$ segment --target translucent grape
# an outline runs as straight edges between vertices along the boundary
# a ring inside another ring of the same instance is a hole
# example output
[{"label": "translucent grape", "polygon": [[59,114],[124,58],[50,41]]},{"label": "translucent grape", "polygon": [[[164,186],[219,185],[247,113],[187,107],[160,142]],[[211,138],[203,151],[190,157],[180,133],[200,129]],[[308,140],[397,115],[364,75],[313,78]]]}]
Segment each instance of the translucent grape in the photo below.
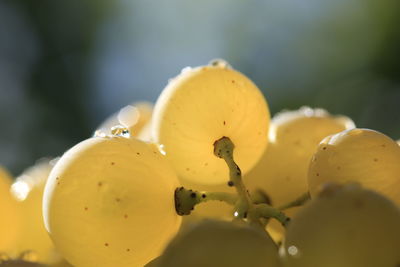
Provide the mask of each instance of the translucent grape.
[{"label": "translucent grape", "polygon": [[353,122],[348,118],[341,116],[332,116],[324,110],[304,107],[296,111],[287,111],[279,113],[273,117],[269,140],[269,145],[263,156],[257,164],[245,177],[246,186],[252,190],[259,188],[265,191],[271,199],[273,205],[277,206],[285,204],[293,200],[297,197],[308,191],[307,175],[310,160],[320,141],[327,136],[331,134],[340,132],[350,127],[354,127]]},{"label": "translucent grape", "polygon": [[[269,136],[269,144],[263,156],[257,164],[244,178],[246,186],[252,191],[259,189],[265,191],[270,198],[274,206],[280,206],[290,202],[308,191],[308,184],[307,179],[309,163],[320,141],[327,136],[334,133],[340,132],[346,129],[354,127],[352,120],[343,116],[332,116],[327,111],[320,109],[312,109],[308,107],[303,107],[295,111],[284,111],[274,116],[272,120]],[[272,220],[269,225],[269,230],[274,232],[275,239],[279,240],[282,236],[277,235],[277,231],[283,233],[284,229],[278,221]],[[293,208],[286,211],[288,216],[293,216],[299,208]]]},{"label": "translucent grape", "polygon": [[108,136],[104,138],[92,138],[79,143],[64,154],[51,172],[45,188],[43,208],[46,227],[57,248],[70,263],[77,266],[142,266],[160,254],[166,244],[177,231],[182,220],[176,213],[174,203],[174,191],[179,184],[175,173],[155,147],[135,139]]},{"label": "translucent grape", "polygon": [[42,202],[44,186],[53,165],[49,160],[44,159],[40,161],[34,166],[29,168],[15,180],[11,187],[11,192],[14,198],[18,200],[18,207],[21,214],[21,227],[19,231],[19,236],[18,241],[15,247],[17,253],[21,253],[25,251],[31,251],[36,254],[37,260],[44,263],[53,263],[59,261],[60,257],[56,252],[53,244],[44,226],[42,211]]},{"label": "translucent grape", "polygon": [[14,251],[15,245],[18,238],[18,233],[20,229],[20,221],[21,221],[17,206],[17,202],[12,197],[9,191],[12,181],[10,174],[4,169],[0,165],[0,253],[9,253]]},{"label": "translucent grape", "polygon": [[229,266],[234,267],[253,266],[251,267],[266,266],[271,267],[280,266],[277,247],[274,243],[264,232],[245,226],[240,226],[229,222],[217,221],[203,221],[197,225],[179,234],[168,246],[161,257],[157,266],[162,267],[176,267],[181,266],[202,267],[206,266],[211,267]]},{"label": "translucent grape", "polygon": [[188,68],[175,78],[171,80],[161,94],[155,105],[153,117],[153,133],[154,141],[163,145],[167,157],[174,167],[182,181],[186,181],[197,184],[212,185],[222,184],[228,182],[228,173],[226,163],[214,156],[213,151],[214,142],[224,136],[229,137],[235,145],[234,157],[244,173],[254,166],[266,148],[269,123],[269,112],[267,104],[261,92],[247,77],[223,64],[215,64],[213,65],[193,68]]},{"label": "translucent grape", "polygon": [[352,129],[325,138],[320,144],[310,164],[308,178],[310,192],[314,197],[318,192],[320,186],[327,182],[335,182],[339,183],[354,182],[358,182],[365,187],[378,191],[400,205],[400,163],[400,146],[390,138],[383,134],[373,130],[365,129]]},{"label": "translucent grape", "polygon": [[400,264],[400,255],[399,251],[400,245],[400,210],[395,204],[377,193],[353,185],[342,188],[328,189],[298,212],[289,225],[287,231],[284,250],[287,267],[309,267],[313,266],[336,267],[394,267]]},{"label": "translucent grape", "polygon": [[112,115],[105,120],[97,129],[99,131],[106,135],[111,134],[110,130],[113,126],[120,125],[127,128],[130,133],[132,137],[141,137],[138,139],[142,140],[149,141],[150,137],[149,131],[148,129],[151,121],[153,106],[150,102],[136,102],[131,105],[125,106],[118,112]]},{"label": "translucent grape", "polygon": [[20,260],[8,260],[6,261],[0,261],[0,267],[46,267],[46,265],[41,264],[33,262],[31,262]]}]

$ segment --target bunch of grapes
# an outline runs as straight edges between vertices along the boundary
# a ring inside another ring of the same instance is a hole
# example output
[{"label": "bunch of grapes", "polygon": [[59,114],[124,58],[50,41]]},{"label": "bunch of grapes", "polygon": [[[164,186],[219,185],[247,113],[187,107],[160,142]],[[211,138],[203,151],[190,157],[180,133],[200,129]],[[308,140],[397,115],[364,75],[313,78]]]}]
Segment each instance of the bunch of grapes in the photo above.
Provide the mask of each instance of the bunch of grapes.
[{"label": "bunch of grapes", "polygon": [[191,266],[314,267],[395,267],[400,265],[400,146],[396,141],[377,131],[356,128],[350,117],[332,115],[323,109],[301,108],[296,111],[282,111],[271,119],[267,101],[254,83],[223,60],[216,60],[205,66],[184,69],[177,77],[171,79],[154,106],[148,103],[134,103],[107,119],[95,132],[94,136],[72,147],[58,159],[40,161],[13,181],[7,172],[0,169],[0,213],[8,215],[0,220],[0,266],[46,266],[109,267],[113,266],[182,267]]}]

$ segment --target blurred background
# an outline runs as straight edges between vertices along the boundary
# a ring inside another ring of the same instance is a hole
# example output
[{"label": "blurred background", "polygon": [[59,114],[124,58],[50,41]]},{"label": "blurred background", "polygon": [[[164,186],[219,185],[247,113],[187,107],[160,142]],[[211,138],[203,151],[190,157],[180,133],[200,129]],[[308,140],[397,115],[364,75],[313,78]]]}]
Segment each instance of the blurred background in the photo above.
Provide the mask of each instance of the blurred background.
[{"label": "blurred background", "polygon": [[92,135],[95,129],[104,119],[124,106],[135,101],[145,100],[154,102],[169,78],[178,74],[183,67],[205,64],[214,58],[224,58],[234,67],[250,77],[263,91],[268,100],[272,114],[284,109],[295,109],[305,105],[324,108],[332,113],[348,115],[355,121],[357,126],[379,130],[395,139],[400,139],[400,2],[396,0],[266,0],[262,1],[212,0],[195,1],[179,0],[110,0],[1,0],[0,8],[0,163],[16,175],[43,156],[59,156],[68,148]]}]

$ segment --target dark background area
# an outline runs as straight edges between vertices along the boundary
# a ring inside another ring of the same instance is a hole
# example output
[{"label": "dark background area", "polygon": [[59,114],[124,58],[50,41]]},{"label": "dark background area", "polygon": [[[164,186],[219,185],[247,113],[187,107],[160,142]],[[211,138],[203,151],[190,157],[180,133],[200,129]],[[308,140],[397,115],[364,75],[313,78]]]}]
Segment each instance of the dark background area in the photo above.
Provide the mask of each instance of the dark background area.
[{"label": "dark background area", "polygon": [[212,0],[196,1],[174,0],[147,1],[121,0],[110,1],[100,0],[1,0],[0,6],[0,163],[16,175],[42,157],[60,155],[71,146],[89,137],[104,119],[125,105],[142,100],[154,102],[169,78],[175,76],[183,67],[207,64],[212,58],[224,58],[235,68],[249,76],[264,92],[273,114],[283,109],[295,109],[305,105],[324,108],[334,114],[343,114],[352,118],[357,126],[376,129],[395,139],[400,139],[400,2],[396,0],[312,0],[218,1]]}]

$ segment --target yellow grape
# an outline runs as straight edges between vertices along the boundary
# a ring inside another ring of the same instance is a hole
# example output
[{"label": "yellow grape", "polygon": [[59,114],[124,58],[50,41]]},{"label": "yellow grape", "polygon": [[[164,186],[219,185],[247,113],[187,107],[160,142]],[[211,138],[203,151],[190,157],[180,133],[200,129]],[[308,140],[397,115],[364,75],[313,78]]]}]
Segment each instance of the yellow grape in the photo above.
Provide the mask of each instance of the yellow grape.
[{"label": "yellow grape", "polygon": [[111,134],[111,128],[117,125],[121,125],[125,127],[129,130],[131,137],[140,137],[139,139],[147,141],[151,140],[150,139],[150,134],[148,128],[151,121],[153,106],[150,102],[136,102],[131,105],[125,106],[118,112],[112,115],[108,118],[98,127],[98,131],[99,131],[105,134]]},{"label": "yellow grape", "polygon": [[244,173],[254,166],[266,148],[269,123],[269,110],[265,99],[260,91],[252,81],[242,74],[230,68],[220,61],[218,64],[193,68],[185,68],[178,76],[171,80],[161,94],[155,105],[153,116],[153,133],[154,141],[162,145],[168,159],[173,165],[181,180],[197,184],[212,185],[222,184],[228,182],[228,169],[224,161],[216,157],[213,153],[213,145],[215,141],[225,136],[230,138],[235,145],[234,156],[236,161]]},{"label": "yellow grape", "polygon": [[41,160],[35,165],[29,168],[17,178],[11,187],[11,192],[14,198],[18,200],[18,207],[21,214],[21,228],[20,228],[18,241],[15,247],[16,253],[21,253],[25,251],[31,251],[36,254],[37,260],[44,263],[53,263],[59,261],[60,257],[56,252],[53,244],[43,224],[42,205],[43,192],[46,180],[53,166],[53,163],[46,160]]},{"label": "yellow grape", "polygon": [[12,181],[10,174],[4,169],[0,165],[0,253],[9,253],[13,251],[15,247],[16,242],[18,238],[18,233],[20,229],[20,220],[21,222],[19,211],[18,213],[17,203],[10,193],[10,188]]},{"label": "yellow grape", "polygon": [[277,206],[285,204],[293,200],[308,191],[307,176],[308,172],[309,162],[320,141],[327,136],[334,133],[340,132],[350,127],[354,127],[353,122],[348,118],[341,116],[333,116],[321,109],[313,109],[306,107],[293,111],[284,111],[274,116],[272,120],[269,139],[269,145],[262,158],[257,164],[245,177],[245,182],[249,189],[254,190],[258,188],[266,192],[271,199],[273,205]]},{"label": "yellow grape", "polygon": [[373,130],[365,129],[351,129],[325,138],[320,144],[310,164],[308,178],[310,193],[314,196],[318,193],[320,186],[327,182],[335,182],[340,183],[353,182],[357,182],[368,188],[378,191],[400,205],[400,146],[390,138],[383,134]]},{"label": "yellow grape", "polygon": [[30,262],[21,260],[8,260],[6,261],[0,261],[0,267],[48,267],[45,265],[34,262]]},{"label": "yellow grape", "polygon": [[57,163],[51,173],[45,188],[43,205],[45,224],[47,229],[57,248],[72,265],[81,266],[142,266],[160,254],[166,244],[179,228],[181,221],[175,210],[174,197],[174,191],[179,185],[176,175],[156,147],[135,139],[113,136],[102,137],[96,137],[86,140],[78,144],[65,153]]},{"label": "yellow grape", "polygon": [[396,267],[400,262],[400,210],[395,204],[379,194],[372,191],[363,189],[359,186],[353,185],[348,185],[343,188],[328,188],[299,211],[288,226],[284,248],[286,267],[310,267],[314,266],[335,267]]},{"label": "yellow grape", "polygon": [[[267,193],[271,199],[273,206],[280,206],[290,202],[308,191],[307,177],[309,162],[319,143],[325,136],[336,133],[355,126],[352,120],[343,116],[336,116],[330,115],[327,111],[320,109],[312,109],[308,107],[303,107],[298,110],[292,111],[284,111],[275,115],[272,120],[269,136],[269,144],[263,156],[257,164],[244,178],[246,186],[252,191],[260,189]],[[274,232],[274,240],[278,240],[282,239],[284,230],[280,223],[272,219],[268,226],[268,230]],[[289,216],[294,215],[299,208],[293,208],[285,212]]]},{"label": "yellow grape", "polygon": [[275,267],[280,266],[278,254],[278,250],[274,242],[263,232],[258,229],[254,229],[246,225],[236,225],[230,222],[218,221],[212,221],[210,220],[201,222],[197,225],[180,232],[168,246],[158,261],[158,267],[178,267],[182,266],[201,267],[219,267],[223,266],[238,267],[248,266],[257,267]]}]

